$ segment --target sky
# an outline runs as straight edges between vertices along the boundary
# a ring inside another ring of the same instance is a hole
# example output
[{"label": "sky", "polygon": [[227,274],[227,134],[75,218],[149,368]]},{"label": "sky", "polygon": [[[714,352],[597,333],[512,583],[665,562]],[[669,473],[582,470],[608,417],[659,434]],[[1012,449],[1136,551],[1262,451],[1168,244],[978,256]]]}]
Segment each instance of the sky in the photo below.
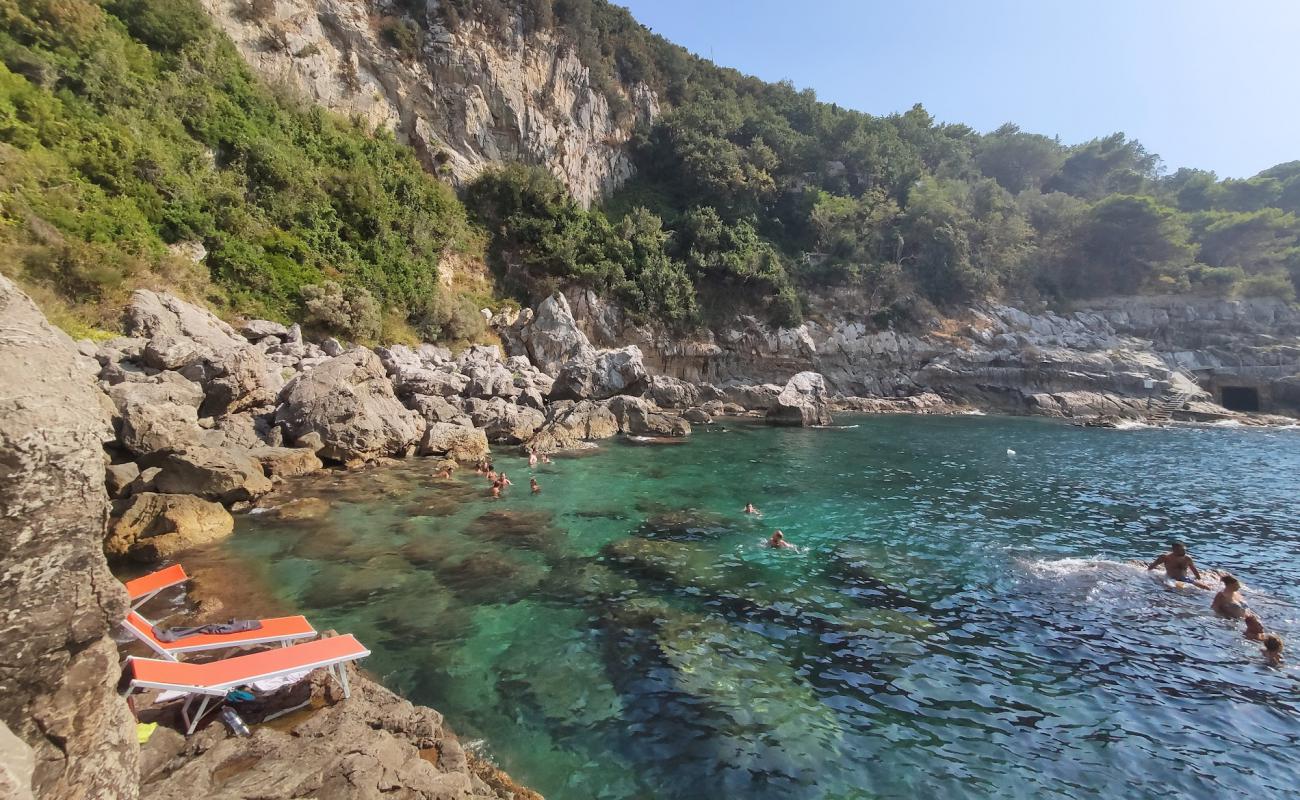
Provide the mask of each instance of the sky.
[{"label": "sky", "polygon": [[715,62],[772,81],[787,79],[800,89],[812,88],[823,101],[879,115],[904,111],[919,101],[938,121],[964,123],[984,133],[1010,120],[1029,132],[1057,135],[1069,145],[1121,130],[1161,156],[1167,172],[1184,166],[1213,170],[1221,177],[1247,177],[1274,164],[1300,159],[1300,0],[770,0],[616,0],[655,32]]}]

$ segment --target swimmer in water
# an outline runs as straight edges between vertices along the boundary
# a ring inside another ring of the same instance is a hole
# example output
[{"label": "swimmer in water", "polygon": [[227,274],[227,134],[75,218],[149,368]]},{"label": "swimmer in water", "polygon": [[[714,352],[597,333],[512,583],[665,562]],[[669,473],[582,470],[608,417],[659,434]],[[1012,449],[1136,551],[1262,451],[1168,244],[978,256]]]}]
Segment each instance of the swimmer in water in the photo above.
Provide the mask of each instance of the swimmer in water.
[{"label": "swimmer in water", "polygon": [[501,495],[501,488],[499,484],[494,483],[491,487],[490,492],[490,496],[494,499],[499,499]]},{"label": "swimmer in water", "polygon": [[552,464],[552,459],[547,454],[543,453],[541,456],[542,462],[544,464]]},{"label": "swimmer in water", "polygon": [[777,549],[794,548],[792,544],[785,540],[783,532],[778,529],[772,535],[767,544],[771,549]]},{"label": "swimmer in water", "polygon": [[539,460],[535,449],[530,449],[529,454],[529,468],[535,468],[538,464]]},{"label": "swimmer in water", "polygon": [[513,485],[512,481],[509,480],[505,472],[501,471],[498,481],[502,488]]},{"label": "swimmer in water", "polygon": [[541,493],[541,488],[536,479],[537,478],[530,478],[530,485],[531,493],[535,495]]},{"label": "swimmer in water", "polygon": [[1211,605],[1212,610],[1221,617],[1231,619],[1243,619],[1248,612],[1248,607],[1240,594],[1240,581],[1230,574],[1224,574],[1221,579],[1225,587],[1215,595]]},{"label": "swimmer in water", "polygon": [[1263,641],[1265,637],[1265,630],[1258,616],[1252,612],[1247,612],[1244,617],[1245,626],[1244,637],[1249,640],[1258,641]]},{"label": "swimmer in water", "polygon": [[747,503],[744,509],[743,513],[748,514],[757,514],[759,513],[752,503]]},{"label": "swimmer in water", "polygon": [[[1173,542],[1169,553],[1163,554],[1148,565],[1147,569],[1151,570],[1161,565],[1165,567],[1167,578],[1177,581],[1192,583],[1200,588],[1209,590],[1210,586],[1202,582],[1200,573],[1182,542]],[[1193,577],[1188,577],[1189,571]]]},{"label": "swimmer in water", "polygon": [[451,470],[449,467],[445,467],[437,473],[435,473],[434,477],[440,479],[449,479],[451,476]]},{"label": "swimmer in water", "polygon": [[1282,662],[1283,642],[1281,638],[1273,634],[1264,637],[1263,642],[1263,648],[1262,652],[1267,662],[1273,666],[1280,666]]},{"label": "swimmer in water", "polygon": [[488,481],[495,484],[498,480],[498,476],[494,469],[489,469],[486,475]]}]

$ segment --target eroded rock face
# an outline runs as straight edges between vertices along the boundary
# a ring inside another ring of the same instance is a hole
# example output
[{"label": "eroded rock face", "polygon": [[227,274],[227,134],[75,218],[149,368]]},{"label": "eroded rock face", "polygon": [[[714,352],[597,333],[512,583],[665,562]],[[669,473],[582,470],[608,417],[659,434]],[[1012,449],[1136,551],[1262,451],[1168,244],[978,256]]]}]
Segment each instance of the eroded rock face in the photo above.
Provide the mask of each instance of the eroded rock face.
[{"label": "eroded rock face", "polygon": [[618,396],[608,400],[605,405],[616,418],[621,432],[636,436],[688,436],[691,432],[691,426],[684,418],[663,413],[649,401],[639,397]]},{"label": "eroded rock face", "polygon": [[33,751],[32,788],[40,798],[134,798],[137,793],[138,752],[131,713],[115,691],[119,674],[117,650],[108,633],[126,615],[125,592],[108,571],[101,548],[108,507],[102,446],[112,433],[92,377],[79,366],[77,349],[65,335],[51,327],[28,297],[0,275],[0,720]]},{"label": "eroded rock face", "polygon": [[[548,31],[530,30],[517,13],[489,30],[468,18],[453,32],[443,26],[439,14],[419,8],[422,48],[417,58],[406,59],[383,39],[378,19],[398,13],[392,5],[376,2],[280,0],[269,18],[253,19],[235,0],[204,0],[204,4],[256,72],[272,83],[293,86],[310,101],[350,117],[360,117],[372,127],[392,129],[400,141],[409,142],[430,171],[446,171],[460,185],[492,163],[517,161],[547,167],[584,206],[620,185],[634,171],[625,144],[637,123],[647,122],[659,114],[656,96],[645,84],[618,88],[634,110],[627,120],[617,117],[572,48],[557,42]],[[272,36],[284,45],[267,47]]]},{"label": "eroded rock face", "polygon": [[323,468],[323,464],[311,449],[305,448],[262,447],[249,450],[249,455],[259,462],[267,478],[282,478],[314,472]]},{"label": "eroded rock face", "polygon": [[275,418],[290,443],[310,433],[318,434],[323,445],[317,452],[323,458],[348,464],[361,463],[382,456],[399,457],[405,455],[424,433],[425,422],[419,414],[404,407],[397,399],[380,359],[370,350],[358,348],[330,360],[294,378],[284,389]]},{"label": "eroded rock face", "polygon": [[489,452],[488,442],[483,430],[446,423],[434,423],[429,425],[419,446],[419,454],[425,456],[441,456],[464,462],[477,462],[487,457]]},{"label": "eroded rock face", "polygon": [[471,398],[465,402],[465,406],[474,426],[483,429],[490,443],[516,444],[528,441],[545,422],[544,413],[533,408],[513,404],[499,397],[489,400]]},{"label": "eroded rock face", "polygon": [[766,419],[772,425],[797,425],[806,426],[831,424],[832,420],[829,397],[823,376],[817,373],[805,371],[792,376],[767,412]]},{"label": "eroded rock face", "polygon": [[588,441],[612,437],[619,432],[619,421],[605,404],[589,401],[574,403],[558,403],[551,406],[545,423],[528,445],[540,452],[551,452],[586,447]]},{"label": "eroded rock face", "polygon": [[233,533],[234,519],[220,503],[206,501],[191,495],[140,493],[123,502],[119,515],[111,521],[104,547],[110,557],[130,559],[141,563],[154,563],[172,558],[185,550],[225,538]]},{"label": "eroded rock face", "polygon": [[142,455],[164,448],[177,448],[206,442],[208,433],[198,426],[198,410],[204,398],[202,387],[173,372],[163,372],[139,382],[123,382],[108,388],[108,395],[118,410],[118,440],[131,453]]},{"label": "eroded rock face", "polygon": [[589,350],[564,364],[557,375],[550,395],[550,399],[603,399],[621,395],[638,395],[645,391],[649,381],[649,375],[643,362],[640,349],[633,345],[615,350]]},{"label": "eroded rock face", "polygon": [[146,364],[157,369],[177,370],[203,387],[205,397],[201,411],[205,415],[232,413],[272,403],[283,384],[278,368],[268,360],[263,352],[210,312],[165,293],[137,289],[124,313],[125,328],[130,336],[148,339],[142,357]]},{"label": "eroded rock face", "polygon": [[270,491],[274,486],[264,473],[261,463],[246,451],[204,447],[190,447],[184,449],[158,451],[142,459],[141,465],[161,469],[152,482],[159,492],[192,495],[227,504],[254,499]]}]

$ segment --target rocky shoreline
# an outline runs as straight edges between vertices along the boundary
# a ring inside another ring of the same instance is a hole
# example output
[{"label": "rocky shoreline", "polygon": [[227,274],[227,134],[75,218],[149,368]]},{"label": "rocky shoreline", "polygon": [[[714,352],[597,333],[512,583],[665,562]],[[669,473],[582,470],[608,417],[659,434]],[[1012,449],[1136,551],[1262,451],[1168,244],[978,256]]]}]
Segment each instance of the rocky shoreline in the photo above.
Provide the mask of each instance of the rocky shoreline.
[{"label": "rocky shoreline", "polygon": [[[1300,349],[1300,316],[1288,307],[1270,309],[1276,333],[1234,334],[1226,322],[1182,352],[1183,337],[1166,312],[1161,340],[1141,340],[1142,314],[1131,307],[1037,317],[1002,305],[974,309],[967,321],[935,323],[928,332],[869,331],[860,323],[822,321],[777,331],[744,316],[736,328],[689,341],[636,325],[586,291],[552,295],[533,309],[489,315],[503,346],[473,346],[456,355],[437,345],[348,347],[331,338],[309,341],[300,328],[257,319],[233,327],[206,310],[166,294],[137,290],[124,313],[124,336],[101,343],[70,341],[10,282],[0,277],[3,364],[4,525],[12,530],[3,581],[3,721],[16,735],[0,742],[24,752],[43,797],[133,796],[138,775],[153,777],[145,797],[176,797],[214,776],[246,775],[248,796],[266,796],[274,776],[292,773],[296,792],[349,797],[338,780],[360,779],[369,793],[404,786],[416,797],[527,797],[531,794],[462,754],[435,711],[417,708],[362,678],[361,700],[328,707],[289,737],[269,730],[239,756],[215,732],[140,762],[124,703],[115,694],[119,666],[110,634],[126,611],[125,601],[104,560],[152,565],[232,534],[235,512],[250,509],[285,479],[332,467],[349,468],[394,458],[429,457],[433,469],[490,458],[491,446],[548,452],[588,447],[618,434],[662,440],[680,439],[720,415],[762,416],[775,425],[829,425],[835,412],[948,414],[990,410],[1041,414],[1101,425],[1148,419],[1161,397],[1176,396],[1182,417],[1259,423],[1295,421],[1228,412],[1200,383],[1209,362],[1221,371],[1234,353],[1239,376],[1253,375],[1284,404]],[[331,756],[325,740],[352,741],[359,750]],[[272,768],[284,760],[327,764],[318,770]]]}]

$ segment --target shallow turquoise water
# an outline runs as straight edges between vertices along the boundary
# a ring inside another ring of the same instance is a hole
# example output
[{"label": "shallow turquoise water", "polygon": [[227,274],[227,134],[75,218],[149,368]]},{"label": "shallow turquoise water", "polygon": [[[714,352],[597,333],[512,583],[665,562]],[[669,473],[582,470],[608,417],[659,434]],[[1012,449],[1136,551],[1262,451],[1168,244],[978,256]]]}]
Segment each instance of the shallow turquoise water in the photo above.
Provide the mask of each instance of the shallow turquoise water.
[{"label": "shallow turquoise water", "polygon": [[[397,690],[443,711],[464,739],[485,739],[488,753],[515,778],[555,800],[595,798],[1158,797],[1226,792],[1293,797],[1300,779],[1300,692],[1294,667],[1268,668],[1235,627],[1208,614],[1209,594],[1168,592],[1127,561],[1152,558],[1170,538],[1185,538],[1199,563],[1241,574],[1249,601],[1270,628],[1294,639],[1300,604],[1300,431],[1235,429],[1089,430],[1023,418],[863,417],[838,430],[771,429],[742,422],[700,428],[687,445],[641,447],[620,441],[537,470],[544,494],[530,497],[523,459],[497,458],[517,484],[503,500],[489,500],[481,477],[435,482],[428,461],[304,481],[298,492],[331,500],[331,511],[319,520],[288,522],[271,513],[241,517],[232,547],[262,565],[279,594],[322,626],[352,631],[375,652],[365,665]],[[800,550],[768,551],[759,542],[778,526]],[[764,514],[760,520],[739,513],[751,499]]]}]

